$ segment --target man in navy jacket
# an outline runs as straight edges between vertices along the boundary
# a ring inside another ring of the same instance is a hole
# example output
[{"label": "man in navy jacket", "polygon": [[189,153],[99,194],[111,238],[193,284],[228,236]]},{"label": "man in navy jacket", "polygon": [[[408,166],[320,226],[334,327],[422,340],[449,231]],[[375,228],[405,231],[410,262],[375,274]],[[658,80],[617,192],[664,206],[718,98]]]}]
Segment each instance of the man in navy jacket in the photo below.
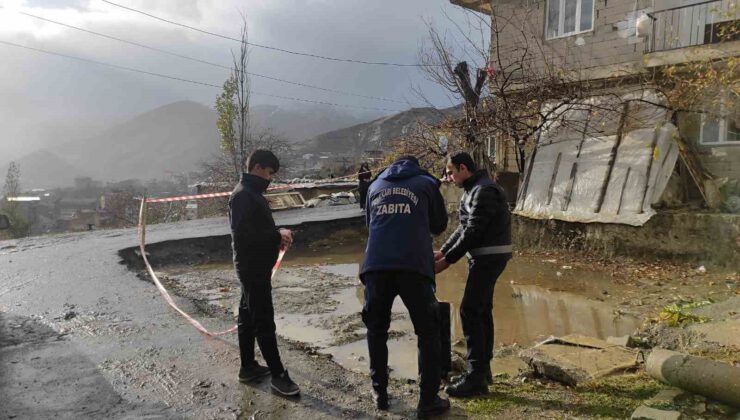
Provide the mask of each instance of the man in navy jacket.
[{"label": "man in navy jacket", "polygon": [[408,310],[418,338],[420,381],[421,394],[417,410],[420,417],[439,413],[449,409],[449,401],[438,397],[440,378],[440,345],[437,301],[435,295],[433,248],[431,234],[441,234],[447,226],[446,206],[439,191],[439,181],[421,168],[416,157],[406,156],[399,159],[377,176],[370,186],[367,196],[366,219],[369,230],[368,243],[360,276],[365,286],[365,301],[362,316],[368,331],[367,336],[370,359],[370,371],[375,402],[379,409],[387,409],[388,357],[387,340],[391,317],[391,307],[396,296],[400,296]]}]

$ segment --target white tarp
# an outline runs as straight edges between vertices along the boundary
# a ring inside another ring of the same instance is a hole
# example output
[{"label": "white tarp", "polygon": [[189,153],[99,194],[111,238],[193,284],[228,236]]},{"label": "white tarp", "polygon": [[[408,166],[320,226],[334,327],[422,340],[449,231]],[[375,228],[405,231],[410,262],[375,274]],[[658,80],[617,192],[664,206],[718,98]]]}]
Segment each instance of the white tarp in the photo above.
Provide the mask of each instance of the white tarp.
[{"label": "white tarp", "polygon": [[[674,136],[678,135],[676,127],[667,120],[668,116],[664,108],[646,102],[661,103],[661,98],[651,92],[644,92],[641,98],[623,96],[617,103],[628,103],[627,108],[613,107],[614,99],[592,98],[587,107],[591,111],[571,110],[566,112],[565,118],[583,118],[589,122],[581,129],[549,127],[541,133],[539,144],[528,166],[515,214],[537,219],[555,219],[574,222],[616,223],[641,226],[655,213],[651,206],[660,199],[675,165],[679,151]],[[626,115],[622,117],[623,109],[627,109]]]}]

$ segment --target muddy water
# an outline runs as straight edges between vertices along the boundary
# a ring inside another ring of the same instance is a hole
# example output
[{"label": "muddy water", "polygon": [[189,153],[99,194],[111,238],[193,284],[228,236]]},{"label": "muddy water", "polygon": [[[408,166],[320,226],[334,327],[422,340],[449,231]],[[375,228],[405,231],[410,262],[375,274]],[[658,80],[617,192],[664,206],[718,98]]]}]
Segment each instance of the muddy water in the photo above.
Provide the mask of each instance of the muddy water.
[{"label": "muddy water", "polygon": [[[610,278],[602,273],[570,269],[566,261],[544,260],[528,258],[514,258],[496,284],[494,299],[495,347],[517,344],[526,346],[553,335],[577,333],[601,338],[629,334],[639,326],[640,320],[633,316],[621,315],[617,309],[600,301],[603,295],[617,293]],[[278,316],[278,332],[286,337],[315,344],[334,356],[335,360],[349,369],[360,371],[367,371],[367,353],[365,340],[361,339],[342,345],[332,346],[332,332],[319,326],[310,318],[322,315],[287,315]],[[286,267],[318,266],[321,271],[339,276],[356,278],[363,255],[364,244],[358,243],[328,250],[302,250],[289,253],[284,263]],[[416,378],[416,345],[412,326],[401,301],[397,299],[393,308],[394,315],[391,330],[397,332],[396,337],[389,340],[390,364],[395,376]],[[453,342],[459,351],[464,351],[464,343],[459,313],[459,304],[463,295],[467,272],[467,267],[464,259],[437,277],[437,296],[440,301],[450,302],[452,306]],[[345,315],[360,312],[363,300],[362,285],[358,284],[340,290],[331,298],[338,303],[332,315]],[[492,366],[495,372],[513,373],[521,364],[514,358],[496,359]],[[361,336],[364,329],[360,324],[357,334]]]}]

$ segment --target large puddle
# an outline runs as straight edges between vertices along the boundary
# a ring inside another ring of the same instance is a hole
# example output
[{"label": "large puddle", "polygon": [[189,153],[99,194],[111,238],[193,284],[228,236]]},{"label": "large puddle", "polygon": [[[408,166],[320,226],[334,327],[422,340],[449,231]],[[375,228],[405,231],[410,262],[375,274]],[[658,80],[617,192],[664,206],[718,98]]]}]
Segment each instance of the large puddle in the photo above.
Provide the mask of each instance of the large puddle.
[{"label": "large puddle", "polygon": [[[634,316],[622,315],[618,309],[602,302],[604,295],[618,293],[610,277],[604,273],[571,269],[566,261],[515,258],[511,261],[495,286],[494,301],[495,347],[515,345],[527,346],[548,337],[575,333],[601,338],[631,334],[642,321]],[[347,280],[331,294],[324,312],[305,314],[281,314],[277,315],[278,333],[286,338],[309,343],[332,355],[337,362],[349,369],[366,372],[368,364],[364,328],[356,315],[361,311],[363,300],[362,285],[356,280],[365,245],[358,243],[337,248],[317,250],[304,249],[288,253],[284,264],[286,277],[295,276],[291,270],[309,267],[332,277],[342,277]],[[394,313],[389,344],[390,366],[395,377],[416,378],[416,342],[411,323],[399,297],[392,308]],[[452,307],[452,340],[457,351],[464,352],[464,343],[459,313],[459,304],[463,294],[467,272],[467,266],[464,259],[437,277],[437,300],[450,302]],[[521,364],[516,358],[495,359],[492,365],[494,372],[514,373]],[[302,293],[311,298],[298,278],[287,282],[281,277],[276,291]],[[338,330],[344,335],[337,345]]]}]

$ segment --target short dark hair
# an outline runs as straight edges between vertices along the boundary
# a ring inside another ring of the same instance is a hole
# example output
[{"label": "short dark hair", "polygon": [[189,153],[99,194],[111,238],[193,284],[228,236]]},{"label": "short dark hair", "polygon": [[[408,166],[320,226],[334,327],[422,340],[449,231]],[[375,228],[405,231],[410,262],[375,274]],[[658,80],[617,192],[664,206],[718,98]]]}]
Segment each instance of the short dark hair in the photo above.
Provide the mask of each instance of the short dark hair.
[{"label": "short dark hair", "polygon": [[396,162],[403,160],[407,160],[411,161],[417,165],[419,165],[420,164],[418,159],[415,156],[411,155],[403,155],[396,159]]},{"label": "short dark hair", "polygon": [[278,158],[269,150],[264,150],[258,149],[250,154],[247,160],[247,170],[252,171],[257,164],[264,168],[273,168],[274,172],[278,172],[280,165]]},{"label": "short dark hair", "polygon": [[477,170],[477,166],[469,153],[463,151],[459,151],[452,154],[448,157],[448,162],[454,165],[458,170],[463,163],[470,172],[474,172]]}]

